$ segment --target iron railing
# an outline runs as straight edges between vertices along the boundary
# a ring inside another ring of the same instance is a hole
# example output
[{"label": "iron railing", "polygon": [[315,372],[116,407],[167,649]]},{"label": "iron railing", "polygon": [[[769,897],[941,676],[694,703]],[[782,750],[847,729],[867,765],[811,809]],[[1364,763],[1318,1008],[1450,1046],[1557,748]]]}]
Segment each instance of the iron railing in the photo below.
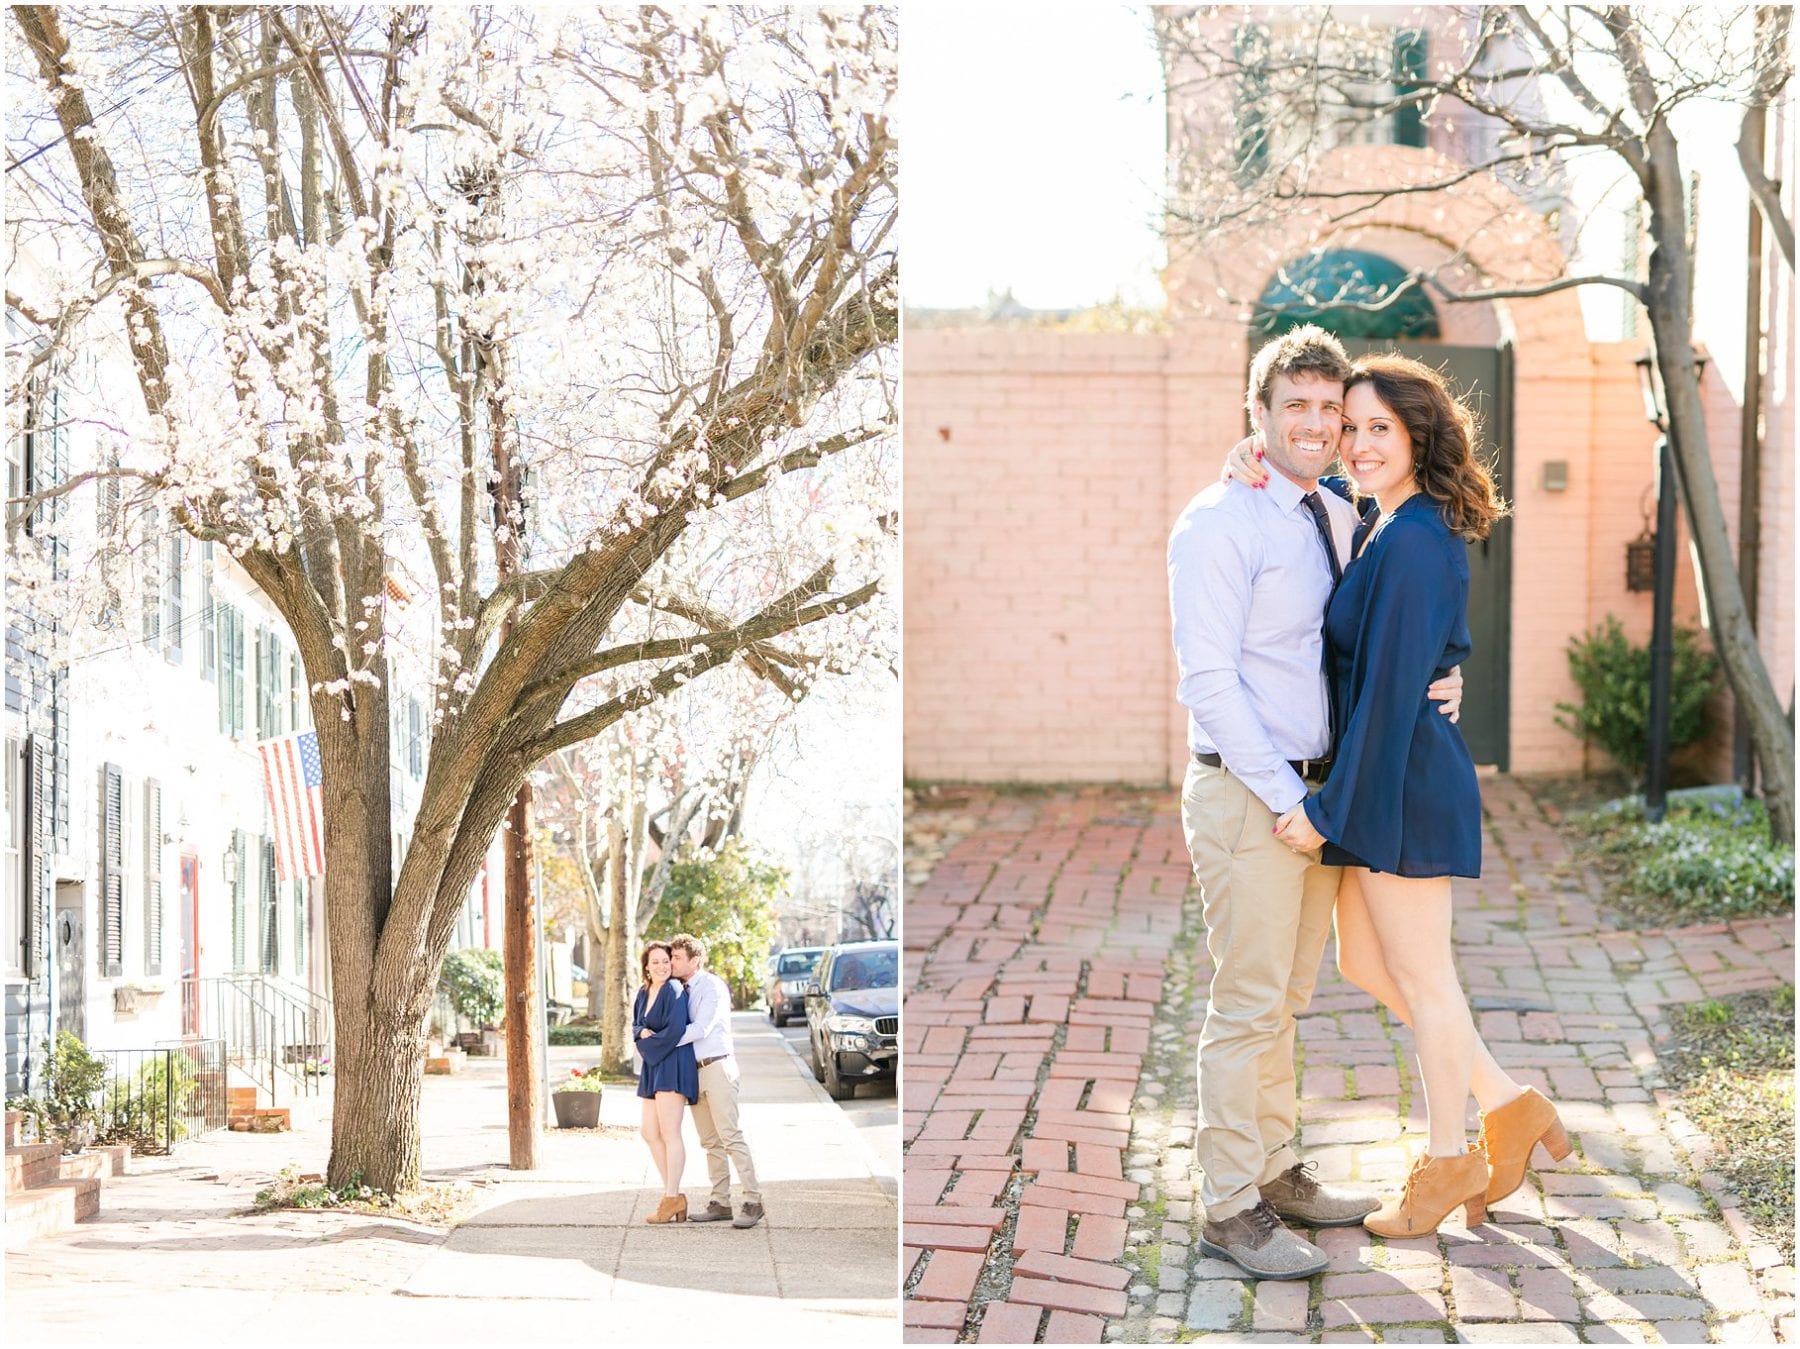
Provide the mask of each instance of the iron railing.
[{"label": "iron railing", "polygon": [[155,1048],[92,1051],[108,1065],[108,1080],[101,1094],[95,1139],[102,1143],[129,1143],[137,1154],[168,1154],[177,1142],[226,1127],[228,1120],[225,1044],[220,1039],[186,1041]]},{"label": "iron railing", "polygon": [[329,1000],[257,975],[233,975],[183,980],[184,1022],[225,1041],[227,1060],[274,1100],[284,1078],[293,1094],[311,1096],[321,1092],[323,1075],[329,1071],[332,1043],[332,1018]]}]

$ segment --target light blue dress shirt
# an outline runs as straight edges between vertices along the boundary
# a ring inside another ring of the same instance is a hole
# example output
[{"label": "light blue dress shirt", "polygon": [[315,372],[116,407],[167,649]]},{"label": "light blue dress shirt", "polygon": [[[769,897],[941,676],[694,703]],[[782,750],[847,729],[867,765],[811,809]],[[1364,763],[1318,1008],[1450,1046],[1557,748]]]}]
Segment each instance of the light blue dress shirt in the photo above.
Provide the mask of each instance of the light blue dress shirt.
[{"label": "light blue dress shirt", "polygon": [[692,1044],[697,1058],[701,1060],[729,1055],[733,1052],[729,1029],[730,1005],[729,991],[720,977],[702,969],[696,973],[687,989],[689,1024],[678,1043]]},{"label": "light blue dress shirt", "polygon": [[[1179,699],[1189,712],[1188,744],[1192,751],[1213,753],[1272,811],[1283,814],[1306,797],[1306,786],[1287,761],[1323,757],[1330,739],[1328,696],[1322,666],[1323,616],[1332,588],[1330,566],[1301,488],[1273,469],[1265,489],[1252,489],[1231,481],[1207,487],[1186,506],[1171,533],[1167,554]],[[1320,489],[1341,562],[1347,559],[1357,520],[1353,507],[1329,489]]]}]

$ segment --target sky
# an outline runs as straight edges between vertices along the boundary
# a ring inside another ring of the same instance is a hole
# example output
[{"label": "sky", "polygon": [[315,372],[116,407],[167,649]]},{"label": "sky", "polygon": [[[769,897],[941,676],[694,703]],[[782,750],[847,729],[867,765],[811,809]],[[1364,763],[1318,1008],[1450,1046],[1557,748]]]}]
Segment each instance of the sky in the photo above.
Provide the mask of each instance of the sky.
[{"label": "sky", "polygon": [[1161,247],[1155,224],[1165,141],[1161,76],[1144,11],[1123,5],[1000,4],[912,8],[903,18],[900,133],[903,148],[903,295],[912,307],[949,308],[981,305],[991,291],[1011,289],[1017,301],[1031,308],[1077,308],[1121,297],[1134,305],[1161,308]]}]

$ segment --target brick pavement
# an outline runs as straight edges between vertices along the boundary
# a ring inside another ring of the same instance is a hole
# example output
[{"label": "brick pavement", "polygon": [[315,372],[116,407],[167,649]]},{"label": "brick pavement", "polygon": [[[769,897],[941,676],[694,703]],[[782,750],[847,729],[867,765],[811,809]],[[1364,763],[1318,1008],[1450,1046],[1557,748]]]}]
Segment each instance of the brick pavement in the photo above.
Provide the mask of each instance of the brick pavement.
[{"label": "brick pavement", "polygon": [[[1665,1006],[1792,979],[1792,917],[1643,933],[1603,930],[1596,882],[1572,862],[1544,807],[1519,780],[1487,780],[1486,877],[1455,886],[1458,961],[1483,1033],[1502,1064],[1556,1099],[1577,1146],[1567,1162],[1540,1171],[1473,1233],[1449,1222],[1434,1240],[1384,1241],[1355,1228],[1313,1233],[1333,1264],[1308,1283],[1257,1282],[1197,1252],[1200,1217],[1191,1175],[1195,1098],[1192,1056],[1211,972],[1173,792],[1094,788],[1032,794],[951,788],[913,801],[908,816],[904,1269],[908,1342],[1049,1343],[1215,1339],[1226,1342],[1770,1342],[1792,1338],[1794,1268],[1747,1226],[1711,1165],[1711,1150],[1661,1088],[1655,1052]],[[1425,1123],[1408,1033],[1337,977],[1329,954],[1318,992],[1300,1027],[1301,1145],[1326,1176],[1398,1185]]]}]

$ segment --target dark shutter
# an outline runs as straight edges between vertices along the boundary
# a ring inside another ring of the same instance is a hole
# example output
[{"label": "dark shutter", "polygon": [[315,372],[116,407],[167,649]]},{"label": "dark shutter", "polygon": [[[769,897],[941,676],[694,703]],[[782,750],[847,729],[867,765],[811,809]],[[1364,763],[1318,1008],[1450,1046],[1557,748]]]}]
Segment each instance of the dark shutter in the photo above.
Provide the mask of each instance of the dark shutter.
[{"label": "dark shutter", "polygon": [[246,970],[248,963],[247,920],[245,897],[247,880],[246,837],[242,830],[234,830],[232,835],[231,854],[233,861],[231,888],[232,966],[234,972]]},{"label": "dark shutter", "polygon": [[168,542],[167,566],[168,572],[164,585],[165,612],[164,619],[165,654],[170,663],[179,665],[182,659],[183,649],[182,637],[184,614],[183,573],[185,534],[177,527],[173,527]]},{"label": "dark shutter", "polygon": [[159,537],[159,516],[155,507],[147,508],[143,518],[140,550],[143,560],[143,635],[145,643],[153,649],[160,644],[162,629],[162,543]]},{"label": "dark shutter", "polygon": [[144,784],[145,872],[144,885],[145,907],[144,949],[146,975],[161,974],[163,934],[162,878],[163,848],[160,781],[148,778]]},{"label": "dark shutter", "polygon": [[217,618],[214,599],[214,544],[209,540],[201,543],[199,572],[200,580],[199,598],[201,630],[200,641],[203,678],[211,681],[217,678],[218,657],[217,646]]},{"label": "dark shutter", "polygon": [[105,764],[102,771],[102,846],[101,850],[102,904],[99,956],[102,976],[111,978],[122,976],[124,866],[123,841],[124,786],[122,772],[116,764]]},{"label": "dark shutter", "polygon": [[49,905],[51,886],[47,784],[50,767],[50,756],[42,736],[33,734],[29,740],[29,863],[26,869],[27,879],[24,967],[28,978],[42,978],[46,969]]},{"label": "dark shutter", "polygon": [[[1426,77],[1428,42],[1426,33],[1416,29],[1404,29],[1396,32],[1393,41],[1393,79],[1395,96],[1402,97],[1417,90]],[[1423,148],[1427,145],[1423,104],[1409,103],[1396,109],[1393,118],[1393,142],[1398,145]]]},{"label": "dark shutter", "polygon": [[274,844],[271,838],[264,836],[261,841],[262,869],[261,902],[262,919],[261,968],[265,974],[279,973],[278,937],[280,928]]},{"label": "dark shutter", "polygon": [[119,467],[116,454],[111,456],[104,467],[108,474],[100,479],[97,495],[98,512],[97,527],[99,546],[98,552],[102,587],[102,596],[97,620],[100,627],[109,629],[120,621],[121,600],[117,584],[118,542],[122,497],[121,480],[111,473]]}]

